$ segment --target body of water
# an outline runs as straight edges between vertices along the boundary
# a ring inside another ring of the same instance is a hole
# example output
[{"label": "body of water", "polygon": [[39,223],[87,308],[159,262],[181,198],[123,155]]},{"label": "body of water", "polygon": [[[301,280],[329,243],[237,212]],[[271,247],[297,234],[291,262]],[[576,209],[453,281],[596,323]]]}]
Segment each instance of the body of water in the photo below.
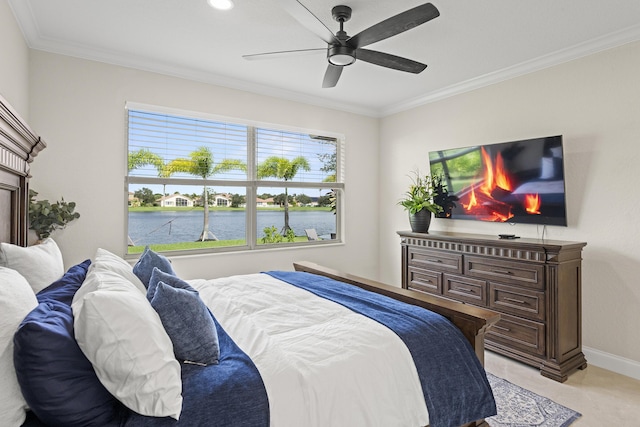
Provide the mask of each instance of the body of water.
[{"label": "body of water", "polygon": [[[136,245],[188,242],[197,240],[201,234],[204,220],[203,211],[199,210],[195,211],[169,211],[129,212],[129,236]],[[336,217],[332,212],[312,210],[308,211],[297,211],[289,211],[289,224],[297,236],[305,236],[305,228],[315,228],[319,236],[326,236],[336,232]],[[218,211],[212,210],[209,214],[209,230],[220,240],[245,239],[245,210]],[[275,226],[279,233],[284,226],[284,211],[278,209],[273,211],[261,210],[257,212],[257,219],[258,239],[264,235],[262,231],[265,227]]]}]

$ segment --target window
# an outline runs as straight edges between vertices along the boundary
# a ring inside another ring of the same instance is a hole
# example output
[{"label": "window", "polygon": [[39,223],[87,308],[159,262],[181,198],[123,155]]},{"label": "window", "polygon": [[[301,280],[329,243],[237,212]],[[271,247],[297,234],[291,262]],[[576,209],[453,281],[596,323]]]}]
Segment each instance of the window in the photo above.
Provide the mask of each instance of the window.
[{"label": "window", "polygon": [[[340,238],[340,212],[339,205],[344,189],[342,177],[343,143],[340,137],[241,122],[231,122],[193,113],[169,112],[145,106],[129,104],[127,108],[128,127],[127,220],[128,253],[140,253],[147,244],[157,251],[261,249],[285,245],[323,244]],[[309,241],[304,229],[315,229],[321,240]]]},{"label": "window", "polygon": [[176,197],[176,206],[181,206],[183,207],[188,206],[188,200],[182,197],[178,197],[177,199]]}]

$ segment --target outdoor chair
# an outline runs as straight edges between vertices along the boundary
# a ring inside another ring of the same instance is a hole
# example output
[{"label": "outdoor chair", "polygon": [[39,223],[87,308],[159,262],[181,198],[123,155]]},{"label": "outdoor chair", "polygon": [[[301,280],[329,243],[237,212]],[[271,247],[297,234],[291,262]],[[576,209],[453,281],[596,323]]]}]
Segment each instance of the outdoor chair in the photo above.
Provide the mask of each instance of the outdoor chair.
[{"label": "outdoor chair", "polygon": [[314,241],[321,240],[318,235],[315,229],[305,229],[305,232],[309,241]]}]

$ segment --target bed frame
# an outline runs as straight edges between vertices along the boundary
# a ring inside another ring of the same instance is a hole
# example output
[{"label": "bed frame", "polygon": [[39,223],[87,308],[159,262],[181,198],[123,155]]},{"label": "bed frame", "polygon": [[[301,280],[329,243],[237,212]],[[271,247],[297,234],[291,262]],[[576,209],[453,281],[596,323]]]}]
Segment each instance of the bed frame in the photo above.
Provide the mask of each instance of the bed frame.
[{"label": "bed frame", "polygon": [[[27,247],[28,239],[28,218],[30,163],[47,145],[30,128],[4,98],[0,96],[0,241]],[[466,305],[461,303],[383,284],[375,281],[344,273],[309,262],[294,263],[295,270],[319,274],[369,290],[405,302],[423,307],[440,314],[451,320],[462,332],[471,344],[481,362],[484,363],[484,335],[488,328],[499,320],[499,314],[491,311]],[[481,420],[464,426],[488,426]]]},{"label": "bed frame", "polygon": [[0,241],[23,246],[27,246],[28,220],[28,180],[30,176],[30,165],[34,157],[47,145],[30,128],[4,98],[0,95]]}]

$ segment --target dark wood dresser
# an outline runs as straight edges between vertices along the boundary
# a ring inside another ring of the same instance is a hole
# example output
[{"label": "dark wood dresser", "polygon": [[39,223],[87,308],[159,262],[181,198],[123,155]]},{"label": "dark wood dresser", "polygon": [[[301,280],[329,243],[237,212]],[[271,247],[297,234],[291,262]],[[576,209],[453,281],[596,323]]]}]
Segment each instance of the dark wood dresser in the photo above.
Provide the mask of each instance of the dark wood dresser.
[{"label": "dark wood dresser", "polygon": [[564,383],[571,370],[585,368],[587,363],[582,351],[581,324],[581,252],[586,243],[578,242],[529,239],[501,239],[497,236],[443,232],[417,233],[401,230],[402,264],[402,287],[498,311],[502,319],[486,333],[485,345],[488,349],[539,368],[542,375]]}]

